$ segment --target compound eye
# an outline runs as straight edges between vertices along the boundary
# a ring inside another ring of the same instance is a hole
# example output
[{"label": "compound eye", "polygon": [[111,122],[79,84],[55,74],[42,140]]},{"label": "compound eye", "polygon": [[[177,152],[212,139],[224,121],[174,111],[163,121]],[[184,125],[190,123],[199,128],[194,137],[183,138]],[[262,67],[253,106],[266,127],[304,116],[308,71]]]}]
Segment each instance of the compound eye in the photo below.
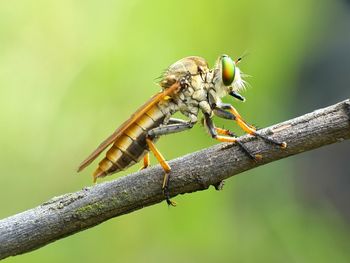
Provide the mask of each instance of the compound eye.
[{"label": "compound eye", "polygon": [[222,67],[222,79],[225,86],[227,86],[231,85],[234,79],[235,75],[235,63],[229,56],[225,55],[223,55],[221,59]]}]

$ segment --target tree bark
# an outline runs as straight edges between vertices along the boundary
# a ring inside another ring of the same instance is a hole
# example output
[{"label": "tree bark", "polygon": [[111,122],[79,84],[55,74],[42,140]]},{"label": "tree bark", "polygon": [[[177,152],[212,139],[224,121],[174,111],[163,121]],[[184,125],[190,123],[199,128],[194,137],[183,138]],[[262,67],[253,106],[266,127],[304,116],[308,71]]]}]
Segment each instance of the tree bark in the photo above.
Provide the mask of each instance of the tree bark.
[{"label": "tree bark", "polygon": [[[0,220],[0,259],[24,253],[41,247],[56,240],[94,226],[114,217],[129,213],[135,210],[158,203],[164,200],[161,188],[163,177],[163,170],[158,165],[108,182],[102,183],[92,187],[87,187],[75,193],[69,193],[52,199],[34,208],[7,218]],[[246,135],[239,138],[253,154],[262,154],[263,158],[260,162],[253,161],[236,145],[221,144],[196,152],[192,153],[169,162],[172,169],[170,180],[170,195],[173,197],[177,195],[207,189],[212,185],[217,187],[221,181],[242,172],[273,161],[350,138],[350,99],[339,103],[258,131],[279,141],[285,141],[289,145],[284,149],[268,144],[261,139]]]}]

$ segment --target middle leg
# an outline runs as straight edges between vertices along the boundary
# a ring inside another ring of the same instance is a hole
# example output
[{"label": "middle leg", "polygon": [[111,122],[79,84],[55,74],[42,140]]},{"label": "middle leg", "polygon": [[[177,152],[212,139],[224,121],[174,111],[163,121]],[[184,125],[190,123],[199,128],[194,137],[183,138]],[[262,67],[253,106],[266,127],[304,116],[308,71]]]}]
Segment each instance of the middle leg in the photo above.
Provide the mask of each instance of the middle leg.
[{"label": "middle leg", "polygon": [[261,159],[261,155],[253,155],[245,145],[234,137],[234,134],[229,130],[216,127],[215,126],[212,120],[208,114],[204,114],[205,118],[204,119],[204,123],[207,128],[210,135],[215,139],[222,142],[227,142],[236,143],[241,148],[243,152],[247,154],[252,160],[257,161]]}]

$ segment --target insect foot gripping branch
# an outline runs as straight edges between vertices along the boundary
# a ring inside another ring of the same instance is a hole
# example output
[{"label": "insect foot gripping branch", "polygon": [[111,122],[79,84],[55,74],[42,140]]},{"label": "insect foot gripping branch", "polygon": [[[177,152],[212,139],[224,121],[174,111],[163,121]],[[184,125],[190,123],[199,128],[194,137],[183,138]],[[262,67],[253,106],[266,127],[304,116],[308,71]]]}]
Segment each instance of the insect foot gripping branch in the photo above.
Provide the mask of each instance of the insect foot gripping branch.
[{"label": "insect foot gripping branch", "polygon": [[[161,91],[156,94],[142,106],[112,134],[104,141],[80,164],[78,171],[82,170],[91,163],[105,150],[110,147],[101,161],[93,175],[94,182],[99,178],[121,171],[144,159],[142,169],[149,167],[149,151],[152,151],[165,173],[161,186],[166,202],[174,207],[176,203],[170,200],[169,189],[171,185],[171,168],[161,153],[155,146],[155,142],[162,136],[191,129],[196,123],[200,112],[205,116],[204,124],[211,137],[221,142],[238,144],[245,153],[256,162],[262,158],[262,154],[252,154],[249,149],[228,130],[217,128],[212,120],[213,116],[235,121],[244,131],[269,143],[284,148],[288,147],[286,142],[279,142],[274,139],[261,134],[252,126],[245,121],[231,104],[222,103],[221,99],[228,94],[241,101],[246,100],[238,92],[246,86],[243,75],[237,65],[242,59],[233,60],[228,55],[223,55],[218,58],[214,68],[210,69],[205,59],[197,56],[186,57],[174,63],[165,71],[160,82]],[[171,118],[176,112],[180,112],[187,120]]]}]

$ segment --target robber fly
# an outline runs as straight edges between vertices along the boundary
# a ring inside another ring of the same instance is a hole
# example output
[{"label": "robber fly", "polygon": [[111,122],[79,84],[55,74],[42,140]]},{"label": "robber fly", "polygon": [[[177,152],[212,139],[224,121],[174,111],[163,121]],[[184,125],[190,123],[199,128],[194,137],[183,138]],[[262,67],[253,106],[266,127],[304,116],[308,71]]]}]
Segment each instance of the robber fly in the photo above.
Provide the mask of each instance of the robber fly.
[{"label": "robber fly", "polygon": [[[211,137],[221,142],[236,143],[251,158],[255,160],[262,156],[251,154],[247,147],[238,140],[231,131],[216,127],[212,119],[213,115],[226,119],[235,121],[247,133],[259,137],[268,142],[285,148],[287,144],[259,134],[254,127],[246,123],[234,107],[221,101],[222,96],[230,95],[242,101],[245,99],[237,92],[246,86],[241,72],[237,65],[241,59],[234,60],[226,55],[222,55],[218,59],[213,69],[209,69],[208,64],[205,59],[195,56],[186,57],[172,64],[164,73],[160,81],[161,91],[155,95],[142,106],[109,137],[99,145],[97,149],[80,164],[78,171],[82,170],[98,157],[100,153],[110,146],[104,157],[93,174],[94,182],[99,178],[125,169],[138,162],[143,158],[143,165],[141,169],[147,168],[150,164],[149,157],[149,150],[153,153],[165,172],[162,187],[168,205],[176,205],[170,200],[169,191],[169,176],[171,168],[163,156],[155,146],[155,142],[161,136],[187,130],[197,123],[199,111],[203,113],[203,123]],[[172,115],[178,111],[188,118],[186,120],[172,118]]]}]

